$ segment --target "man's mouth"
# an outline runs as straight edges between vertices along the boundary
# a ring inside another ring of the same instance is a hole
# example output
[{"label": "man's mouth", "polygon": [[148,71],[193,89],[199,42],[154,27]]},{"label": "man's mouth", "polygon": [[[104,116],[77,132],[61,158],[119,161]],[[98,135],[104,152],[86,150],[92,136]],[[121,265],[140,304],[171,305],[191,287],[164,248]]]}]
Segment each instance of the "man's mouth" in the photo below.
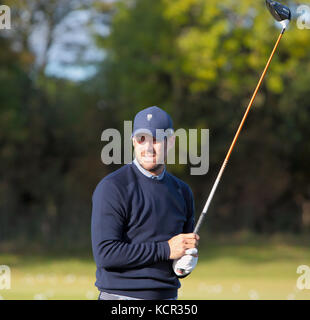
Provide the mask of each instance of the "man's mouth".
[{"label": "man's mouth", "polygon": [[147,159],[152,160],[157,156],[155,154],[143,154],[142,156],[145,160],[149,160]]}]

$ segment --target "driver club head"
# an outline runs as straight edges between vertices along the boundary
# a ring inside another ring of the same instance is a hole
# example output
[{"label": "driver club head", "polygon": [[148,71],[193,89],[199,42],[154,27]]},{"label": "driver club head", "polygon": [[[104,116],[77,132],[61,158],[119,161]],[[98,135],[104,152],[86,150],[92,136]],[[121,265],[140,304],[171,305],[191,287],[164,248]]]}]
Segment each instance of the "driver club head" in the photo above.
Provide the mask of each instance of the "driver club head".
[{"label": "driver club head", "polygon": [[286,27],[291,19],[291,13],[290,9],[286,6],[276,1],[270,0],[266,0],[266,5],[268,9],[274,18],[282,24],[283,28],[287,28]]}]

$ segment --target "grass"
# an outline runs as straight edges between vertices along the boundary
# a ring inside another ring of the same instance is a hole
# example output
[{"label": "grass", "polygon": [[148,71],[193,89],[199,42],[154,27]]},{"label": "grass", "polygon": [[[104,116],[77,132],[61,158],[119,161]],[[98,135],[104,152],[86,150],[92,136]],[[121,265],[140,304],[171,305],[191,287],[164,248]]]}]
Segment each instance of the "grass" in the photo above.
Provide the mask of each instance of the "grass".
[{"label": "grass", "polygon": [[[200,300],[217,299],[275,299],[279,300],[296,299],[310,299],[310,289],[300,290],[296,288],[296,281],[299,276],[296,272],[298,265],[310,265],[310,251],[308,246],[307,239],[298,239],[288,236],[270,238],[245,237],[206,239],[199,246],[199,263],[191,275],[181,281],[182,286],[179,292],[179,299],[196,299]],[[0,265],[8,265],[11,269],[11,290],[0,290],[0,298],[8,299],[97,299],[98,291],[94,286],[95,278],[95,266],[91,254],[85,255],[71,255],[47,253],[13,253],[8,252],[0,254]]]}]

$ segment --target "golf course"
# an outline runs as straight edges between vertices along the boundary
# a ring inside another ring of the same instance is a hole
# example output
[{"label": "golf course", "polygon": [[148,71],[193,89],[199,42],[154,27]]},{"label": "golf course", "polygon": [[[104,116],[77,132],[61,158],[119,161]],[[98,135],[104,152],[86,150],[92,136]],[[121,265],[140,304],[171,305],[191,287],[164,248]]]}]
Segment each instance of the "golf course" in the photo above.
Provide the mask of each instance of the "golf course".
[{"label": "golf course", "polygon": [[98,300],[100,288],[112,291],[100,294],[100,300],[129,299],[175,299],[177,276],[182,276],[177,300],[310,300],[310,59],[310,1],[266,0],[207,0],[52,0],[31,1],[3,0],[0,5],[0,255],[0,298],[5,306],[12,303],[6,300]]},{"label": "golf course", "polygon": [[[246,300],[310,300],[310,289],[299,290],[296,286],[297,280],[300,275],[296,273],[298,265],[310,265],[310,253],[305,239],[282,235],[270,238],[258,237],[238,237],[213,240],[202,240],[199,246],[199,261],[197,267],[190,276],[180,281],[182,286],[179,292],[179,300],[241,299]],[[50,253],[22,254],[0,253],[0,264],[9,266],[11,270],[11,290],[0,290],[1,299],[12,299],[43,300],[66,299],[95,300],[98,296],[98,291],[94,285],[95,279],[95,266],[91,253],[79,255],[59,255]]]}]

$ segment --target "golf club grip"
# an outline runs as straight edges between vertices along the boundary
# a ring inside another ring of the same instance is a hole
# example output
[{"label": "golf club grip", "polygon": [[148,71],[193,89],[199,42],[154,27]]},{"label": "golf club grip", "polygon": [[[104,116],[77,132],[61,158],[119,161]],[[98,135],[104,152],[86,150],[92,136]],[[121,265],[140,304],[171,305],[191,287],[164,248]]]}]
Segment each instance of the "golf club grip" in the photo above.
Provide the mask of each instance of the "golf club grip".
[{"label": "golf club grip", "polygon": [[252,105],[262,82],[279,43],[284,33],[285,28],[283,28],[276,42],[262,74],[259,80],[251,99],[236,133],[223,163],[218,175],[212,188],[206,203],[193,232],[197,234],[200,228],[205,217],[212,199],[216,189],[218,185],[224,170],[226,166],[239,135]]}]

